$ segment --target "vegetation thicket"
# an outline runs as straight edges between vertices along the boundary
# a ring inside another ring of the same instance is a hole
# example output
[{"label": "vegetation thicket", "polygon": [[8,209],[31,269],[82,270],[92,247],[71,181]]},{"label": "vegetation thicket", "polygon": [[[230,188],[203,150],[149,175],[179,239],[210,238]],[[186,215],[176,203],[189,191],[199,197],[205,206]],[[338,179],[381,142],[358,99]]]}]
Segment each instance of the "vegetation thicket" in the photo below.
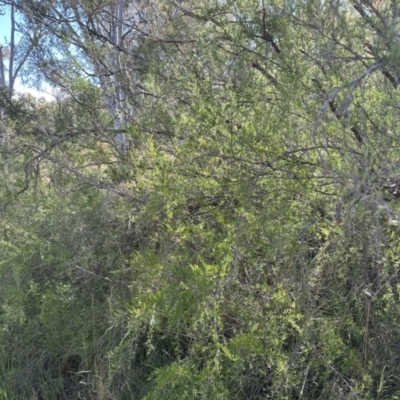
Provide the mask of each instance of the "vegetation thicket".
[{"label": "vegetation thicket", "polygon": [[[4,74],[6,58],[1,55],[0,230],[0,399],[173,399],[344,399],[400,399],[400,240],[400,184],[399,97],[400,68],[399,5],[396,1],[240,0],[162,1],[2,0],[0,6],[13,17],[12,36],[21,40],[8,43],[9,74]],[[53,102],[36,102],[29,96],[15,96],[14,83],[18,75],[26,84],[52,86],[60,96]]]}]

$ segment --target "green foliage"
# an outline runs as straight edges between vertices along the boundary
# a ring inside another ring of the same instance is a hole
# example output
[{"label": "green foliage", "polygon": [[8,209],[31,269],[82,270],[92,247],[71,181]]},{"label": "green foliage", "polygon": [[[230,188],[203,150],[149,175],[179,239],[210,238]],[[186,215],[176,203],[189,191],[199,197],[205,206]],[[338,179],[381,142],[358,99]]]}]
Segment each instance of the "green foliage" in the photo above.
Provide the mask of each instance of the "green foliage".
[{"label": "green foliage", "polygon": [[[0,399],[399,399],[399,243],[398,164],[397,21],[385,4],[374,9],[366,3],[333,5],[314,1],[267,4],[247,1],[202,1],[194,7],[189,2],[146,2],[123,9],[124,24],[110,16],[116,11],[105,2],[94,9],[92,2],[44,2],[46,13],[40,17],[47,33],[32,59],[63,95],[55,102],[38,104],[30,97],[10,98],[1,127],[4,136],[0,151]],[[79,23],[55,22],[54,15],[73,16]],[[26,3],[26,18],[34,20],[37,10]],[[124,36],[119,42],[104,28]]]}]

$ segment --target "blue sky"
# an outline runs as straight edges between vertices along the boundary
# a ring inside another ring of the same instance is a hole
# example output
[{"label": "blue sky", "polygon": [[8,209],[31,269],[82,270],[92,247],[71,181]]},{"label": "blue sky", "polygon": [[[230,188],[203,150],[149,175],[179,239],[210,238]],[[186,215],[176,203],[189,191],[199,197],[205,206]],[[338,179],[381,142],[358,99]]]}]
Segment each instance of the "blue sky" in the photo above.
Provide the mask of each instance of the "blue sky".
[{"label": "blue sky", "polygon": [[[11,18],[9,8],[4,6],[0,8],[5,11],[5,15],[0,15],[0,44],[4,45],[10,40],[11,24]],[[29,93],[37,97],[43,97],[48,101],[54,100],[54,96],[50,94],[51,90],[49,87],[46,91],[39,91],[33,88],[29,88],[21,84],[20,80],[16,79],[15,90],[20,93]],[[16,36],[16,40],[18,40],[18,33]],[[4,61],[7,63],[7,60]]]},{"label": "blue sky", "polygon": [[6,11],[5,15],[1,15],[0,18],[0,44],[5,44],[5,36],[9,41],[10,37],[10,32],[11,26],[10,15],[9,10],[8,12],[9,7],[0,7],[5,11]]}]

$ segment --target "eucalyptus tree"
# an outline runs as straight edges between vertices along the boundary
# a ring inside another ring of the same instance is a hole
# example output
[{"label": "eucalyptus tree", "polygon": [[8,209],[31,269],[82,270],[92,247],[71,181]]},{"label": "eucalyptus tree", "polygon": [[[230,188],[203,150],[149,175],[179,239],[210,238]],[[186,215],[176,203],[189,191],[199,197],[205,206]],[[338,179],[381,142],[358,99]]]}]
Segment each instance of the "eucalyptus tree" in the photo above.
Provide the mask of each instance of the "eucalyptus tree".
[{"label": "eucalyptus tree", "polygon": [[[10,31],[5,38],[6,42],[0,44],[0,79],[1,101],[0,105],[1,109],[1,120],[8,116],[7,110],[11,107],[11,98],[15,93],[14,89],[16,80],[19,79],[26,82],[32,75],[28,74],[29,66],[32,55],[43,32],[40,25],[36,24],[19,13],[14,4],[10,4],[2,1],[0,4],[0,9],[2,14],[10,19]],[[3,132],[2,136],[3,140],[6,136]]]},{"label": "eucalyptus tree", "polygon": [[[7,88],[9,96],[13,93],[16,78],[25,64],[33,50],[34,44],[37,39],[41,34],[39,27],[31,24],[27,21],[23,21],[19,20],[15,5],[7,5],[3,2],[0,3],[2,14],[10,17],[10,30],[7,43],[3,43],[1,47],[0,64],[0,69],[1,84],[3,88]],[[24,26],[24,22],[28,22],[28,26]],[[5,63],[7,59],[9,63]]]}]

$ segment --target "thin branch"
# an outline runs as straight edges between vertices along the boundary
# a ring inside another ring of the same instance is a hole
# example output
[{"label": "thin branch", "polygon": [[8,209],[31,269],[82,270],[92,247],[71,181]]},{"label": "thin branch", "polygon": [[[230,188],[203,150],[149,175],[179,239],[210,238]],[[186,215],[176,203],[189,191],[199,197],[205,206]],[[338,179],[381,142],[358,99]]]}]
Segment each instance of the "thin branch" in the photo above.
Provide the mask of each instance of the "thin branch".
[{"label": "thin branch", "polygon": [[[332,91],[328,96],[322,107],[321,107],[319,111],[312,130],[313,137],[317,128],[320,122],[328,107],[332,108],[332,102],[337,95],[344,89],[349,86],[350,86],[349,92],[346,98],[345,104],[348,108],[348,103],[352,96],[352,93],[365,77],[367,77],[377,70],[385,65],[385,62],[382,60],[372,65],[361,75],[357,78],[350,82],[346,82],[337,88]],[[356,137],[359,142],[362,143],[362,136]],[[342,108],[342,115],[346,110],[347,112],[346,108]],[[332,111],[336,112],[335,106]],[[351,130],[355,133],[353,129]]]}]

